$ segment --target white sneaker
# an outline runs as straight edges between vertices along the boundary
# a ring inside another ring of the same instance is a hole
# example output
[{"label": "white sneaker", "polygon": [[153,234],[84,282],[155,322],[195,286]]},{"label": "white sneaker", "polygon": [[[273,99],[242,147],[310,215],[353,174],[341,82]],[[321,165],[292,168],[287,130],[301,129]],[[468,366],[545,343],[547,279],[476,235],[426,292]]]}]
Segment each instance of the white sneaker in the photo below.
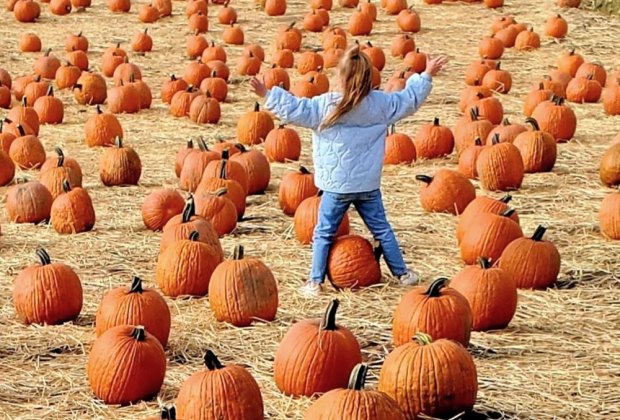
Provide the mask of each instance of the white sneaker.
[{"label": "white sneaker", "polygon": [[399,280],[402,285],[414,285],[418,283],[420,279],[418,274],[412,270],[408,270],[407,273],[404,274],[398,277]]},{"label": "white sneaker", "polygon": [[314,282],[310,280],[305,283],[305,285],[300,288],[299,291],[302,296],[309,298],[316,297],[320,296],[323,291],[322,284]]}]

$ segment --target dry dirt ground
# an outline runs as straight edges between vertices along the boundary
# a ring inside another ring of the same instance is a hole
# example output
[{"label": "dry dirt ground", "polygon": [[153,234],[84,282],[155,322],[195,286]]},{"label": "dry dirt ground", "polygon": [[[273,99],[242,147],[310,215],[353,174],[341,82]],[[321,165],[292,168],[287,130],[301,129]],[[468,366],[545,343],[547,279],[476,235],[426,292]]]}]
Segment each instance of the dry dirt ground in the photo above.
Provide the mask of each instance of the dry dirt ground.
[{"label": "dry dirt ground", "polygon": [[[10,419],[142,418],[158,413],[158,401],[143,402],[131,407],[107,407],[92,397],[85,373],[86,358],[95,338],[93,323],[99,300],[110,288],[127,284],[134,273],[144,278],[146,285],[152,288],[160,234],[144,230],[140,214],[141,201],[150,191],[160,186],[178,187],[172,168],[175,154],[189,136],[204,135],[210,142],[233,137],[238,117],[252,106],[246,79],[232,75],[230,95],[220,125],[200,127],[187,120],[172,118],[158,96],[160,85],[169,73],[181,74],[188,61],[184,54],[188,32],[183,2],[174,2],[174,16],[149,26],[155,45],[153,52],[144,56],[130,54],[156,95],[152,109],[136,115],[120,115],[128,143],[140,153],[144,168],[139,187],[105,188],[99,180],[97,163],[101,150],[85,147],[82,126],[92,110],[77,105],[65,92],[58,95],[67,101],[65,124],[42,127],[41,138],[49,154],[57,144],[81,163],[98,218],[94,232],[72,236],[58,236],[51,227],[10,224],[4,209],[6,188],[0,188],[0,394],[0,417]],[[512,204],[519,210],[524,231],[530,235],[540,222],[549,226],[547,237],[557,245],[563,258],[558,288],[538,292],[520,291],[517,314],[507,330],[473,334],[471,349],[480,375],[477,411],[492,418],[546,419],[551,418],[620,418],[620,258],[620,244],[603,239],[596,222],[599,205],[607,190],[600,185],[597,174],[599,158],[620,128],[620,119],[603,116],[601,104],[573,106],[580,120],[574,141],[559,146],[558,162],[552,174],[527,175]],[[272,269],[279,283],[280,307],[275,322],[239,329],[215,321],[206,299],[168,300],[173,316],[166,380],[158,398],[172,403],[183,380],[200,368],[205,349],[213,349],[224,362],[246,365],[262,387],[267,418],[300,418],[311,400],[284,398],[272,381],[272,362],[278,342],[292,323],[305,317],[319,317],[330,298],[341,298],[339,322],[352,330],[361,342],[364,359],[372,364],[371,387],[384,357],[391,349],[391,315],[405,289],[390,283],[353,293],[329,292],[316,301],[301,300],[295,292],[309,272],[310,248],[298,244],[292,233],[292,220],[282,214],[277,205],[277,186],[283,174],[298,164],[273,164],[272,180],[266,195],[250,197],[247,218],[222,242],[227,253],[240,242],[251,256],[260,258]],[[457,105],[465,65],[477,57],[477,41],[488,32],[494,17],[504,12],[542,32],[543,20],[559,10],[551,0],[507,0],[503,10],[491,11],[480,5],[452,4],[429,7],[416,0],[424,29],[415,38],[422,51],[449,54],[451,66],[435,81],[433,93],[421,111],[399,124],[400,130],[413,135],[418,125],[438,116],[451,127],[459,116]],[[412,167],[385,168],[383,190],[390,219],[406,253],[406,261],[428,281],[440,275],[451,276],[462,268],[454,236],[456,218],[443,214],[426,214],[420,207],[414,175],[456,165],[454,155],[448,159],[415,163]],[[16,45],[20,32],[38,32],[45,46],[62,57],[65,35],[83,30],[92,45],[89,54],[93,69],[99,69],[102,49],[120,41],[128,50],[131,37],[146,26],[138,22],[136,1],[130,14],[111,15],[102,0],[94,0],[91,10],[62,17],[51,16],[44,4],[42,18],[34,25],[18,24],[6,10],[0,11],[0,65],[15,77],[29,73],[38,54],[20,54]],[[574,47],[590,61],[599,61],[609,69],[619,69],[620,19],[582,10],[562,10],[571,30],[565,42],[544,39],[540,50],[526,54],[508,50],[502,64],[513,74],[514,90],[501,98],[509,118],[522,121],[521,102],[535,80],[546,74],[563,50]],[[73,266],[80,275],[84,289],[84,307],[78,322],[52,327],[24,326],[15,319],[11,296],[12,282],[18,271],[34,261],[34,249],[44,246],[53,258]],[[286,17],[269,18],[250,0],[234,0],[247,41],[262,44],[270,57],[276,26],[300,19],[308,8],[307,1],[290,0]],[[374,44],[388,49],[397,27],[381,10],[371,38]],[[350,11],[336,7],[331,14],[333,24],[346,25]],[[304,143],[302,162],[311,165],[310,132],[301,130]],[[304,34],[304,48],[320,47],[319,34]],[[220,40],[222,27],[212,18],[208,39]],[[384,80],[402,65],[391,57],[383,74]],[[232,69],[242,49],[227,46]],[[352,232],[369,235],[354,213]],[[212,5],[209,14],[214,17],[217,7]],[[37,177],[33,172],[19,176]]]}]

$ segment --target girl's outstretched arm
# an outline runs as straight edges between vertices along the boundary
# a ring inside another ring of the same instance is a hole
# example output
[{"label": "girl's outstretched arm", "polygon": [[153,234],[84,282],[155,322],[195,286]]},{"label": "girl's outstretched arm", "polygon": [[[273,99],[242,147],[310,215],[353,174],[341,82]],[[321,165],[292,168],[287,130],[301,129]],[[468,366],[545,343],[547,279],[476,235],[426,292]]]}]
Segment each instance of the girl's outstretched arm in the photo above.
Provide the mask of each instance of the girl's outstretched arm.
[{"label": "girl's outstretched arm", "polygon": [[266,98],[265,108],[275,113],[284,122],[312,129],[317,129],[322,122],[321,107],[319,96],[311,99],[296,97],[284,89],[277,87],[267,90],[263,84],[258,79],[254,78],[250,82],[253,89],[258,95]]}]

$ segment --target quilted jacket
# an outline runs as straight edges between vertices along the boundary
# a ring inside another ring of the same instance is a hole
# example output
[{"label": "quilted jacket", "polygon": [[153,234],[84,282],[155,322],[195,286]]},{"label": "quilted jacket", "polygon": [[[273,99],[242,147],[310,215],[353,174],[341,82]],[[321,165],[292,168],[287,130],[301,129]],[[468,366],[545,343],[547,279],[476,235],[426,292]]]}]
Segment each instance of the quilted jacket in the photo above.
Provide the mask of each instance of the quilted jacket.
[{"label": "quilted jacket", "polygon": [[328,192],[346,194],[372,191],[380,188],[386,136],[388,126],[414,113],[426,99],[432,89],[432,81],[430,76],[426,74],[419,75],[415,74],[408,79],[405,89],[399,92],[389,93],[374,90],[354,109],[340,118],[335,124],[319,131],[320,124],[341,99],[341,94],[336,92],[327,93],[310,99],[297,97],[278,87],[270,89],[266,98],[265,107],[274,113],[284,122],[312,129],[313,133],[313,159],[315,171],[315,183],[318,188]]}]

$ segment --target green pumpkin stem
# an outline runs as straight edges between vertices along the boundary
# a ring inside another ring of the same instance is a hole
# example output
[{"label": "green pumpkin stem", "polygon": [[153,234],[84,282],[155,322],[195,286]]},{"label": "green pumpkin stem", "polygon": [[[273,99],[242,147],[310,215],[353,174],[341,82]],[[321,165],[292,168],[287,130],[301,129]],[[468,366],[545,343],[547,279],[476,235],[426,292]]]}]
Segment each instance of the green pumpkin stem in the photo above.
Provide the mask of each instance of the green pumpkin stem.
[{"label": "green pumpkin stem", "polygon": [[129,292],[132,293],[141,293],[143,292],[142,283],[142,279],[137,276],[133,276],[132,281]]},{"label": "green pumpkin stem", "polygon": [[425,333],[419,332],[418,331],[412,339],[422,346],[431,344],[433,342],[431,336]]},{"label": "green pumpkin stem", "polygon": [[208,370],[212,371],[217,369],[221,369],[224,367],[221,363],[217,357],[211,350],[207,350],[204,357],[204,363]]},{"label": "green pumpkin stem", "polygon": [[431,284],[427,290],[424,294],[430,297],[439,297],[441,294],[441,290],[445,287],[447,286],[448,280],[448,279],[444,277],[440,277],[431,283]]},{"label": "green pumpkin stem", "polygon": [[477,261],[479,265],[482,269],[488,269],[492,267],[491,260],[486,257],[481,257],[478,257]]},{"label": "green pumpkin stem", "polygon": [[182,223],[188,223],[195,215],[195,203],[194,198],[192,194],[190,194],[185,204],[182,215]]},{"label": "green pumpkin stem", "polygon": [[131,336],[135,339],[135,340],[140,342],[145,340],[146,339],[146,335],[145,330],[143,326],[138,326],[133,329]]},{"label": "green pumpkin stem", "polygon": [[40,265],[44,266],[47,265],[51,264],[51,259],[49,255],[45,249],[41,248],[40,248],[35,251],[35,252],[39,260]]},{"label": "green pumpkin stem", "polygon": [[236,245],[234,249],[233,255],[233,259],[236,260],[242,260],[244,257],[244,247],[241,245]]},{"label": "green pumpkin stem", "polygon": [[189,238],[188,239],[193,242],[197,242],[199,239],[199,232],[197,231],[193,231],[189,234]]},{"label": "green pumpkin stem", "polygon": [[65,159],[65,156],[61,148],[57,147],[53,150],[55,150],[55,152],[58,156],[57,167],[63,167]]},{"label": "green pumpkin stem", "polygon": [[321,329],[327,331],[333,331],[337,329],[336,320],[336,316],[337,310],[339,306],[339,299],[333,299],[328,306],[325,312],[321,325]]},{"label": "green pumpkin stem", "polygon": [[544,226],[540,225],[536,228],[536,229],[531,239],[535,241],[541,241],[546,231],[546,229]]},{"label": "green pumpkin stem", "polygon": [[369,369],[367,364],[359,363],[354,368],[351,373],[347,387],[349,390],[353,390],[360,391],[364,389],[367,373]]},{"label": "green pumpkin stem", "polygon": [[499,200],[500,202],[507,203],[511,201],[512,200],[512,196],[509,194],[507,194]]},{"label": "green pumpkin stem", "polygon": [[416,175],[415,178],[416,180],[429,184],[433,181],[433,177],[426,175]]}]

